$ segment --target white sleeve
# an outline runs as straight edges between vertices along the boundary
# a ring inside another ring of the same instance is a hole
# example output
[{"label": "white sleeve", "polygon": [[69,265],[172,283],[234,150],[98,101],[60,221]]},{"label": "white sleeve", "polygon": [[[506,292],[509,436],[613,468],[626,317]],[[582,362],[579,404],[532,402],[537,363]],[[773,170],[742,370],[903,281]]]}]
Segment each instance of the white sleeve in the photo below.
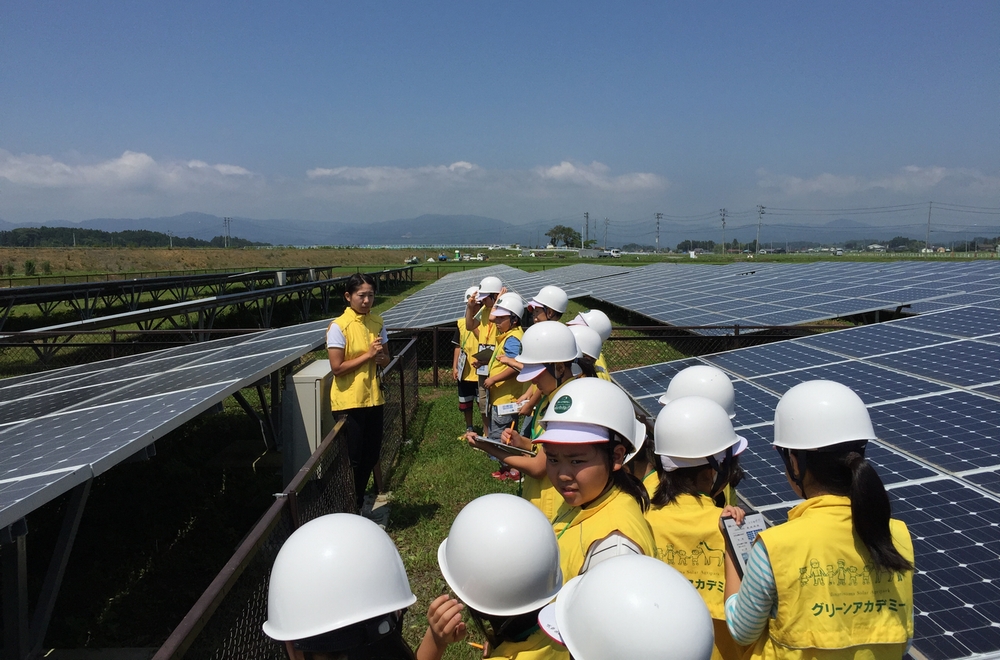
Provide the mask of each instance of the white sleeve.
[{"label": "white sleeve", "polygon": [[340,327],[335,323],[331,323],[327,333],[327,347],[343,349],[346,347],[346,339]]},{"label": "white sleeve", "polygon": [[385,326],[383,326],[380,332],[380,338],[384,346],[388,343],[388,337],[387,332]]}]

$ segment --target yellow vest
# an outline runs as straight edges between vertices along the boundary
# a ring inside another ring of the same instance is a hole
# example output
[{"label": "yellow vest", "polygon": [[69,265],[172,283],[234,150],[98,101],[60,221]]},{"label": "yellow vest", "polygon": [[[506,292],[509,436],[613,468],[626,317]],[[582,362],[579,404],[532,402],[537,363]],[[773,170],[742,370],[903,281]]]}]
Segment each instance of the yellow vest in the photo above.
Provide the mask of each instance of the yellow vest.
[{"label": "yellow vest", "polygon": [[[512,377],[495,383],[490,389],[490,405],[494,406],[516,401],[526,390],[527,384],[517,381],[516,377]],[[496,339],[497,344],[489,364],[489,377],[492,378],[509,368],[497,359],[503,355],[504,341],[513,336],[519,340],[523,337],[523,330],[519,327],[515,327]]]},{"label": "yellow vest", "polygon": [[478,382],[478,377],[472,364],[473,357],[479,350],[479,342],[473,333],[467,330],[464,317],[457,320],[457,328],[459,335],[459,346],[465,355],[465,363],[462,371],[459,375],[460,380]]},{"label": "yellow vest", "polygon": [[484,307],[479,311],[479,325],[475,332],[479,346],[477,350],[485,350],[488,348],[492,349],[496,347],[497,341],[497,329],[496,324],[489,320],[489,310]]},{"label": "yellow vest", "polygon": [[[864,657],[878,660],[901,657],[907,641],[913,634],[913,610],[912,571],[897,573],[876,570],[865,547],[853,529],[849,497],[825,495],[808,499],[788,512],[788,522],[761,532],[759,538],[767,548],[777,588],[777,616],[769,621],[768,631],[755,645],[752,656],[760,658],[819,658],[823,660]],[[903,522],[891,519],[890,526],[893,543],[902,556],[912,562],[914,556],[910,536]]]},{"label": "yellow vest", "polygon": [[[550,480],[547,474],[539,480],[523,472],[523,476],[521,497],[527,500],[540,509],[551,523],[553,521],[562,499]],[[544,430],[539,421],[542,417],[549,403],[559,390],[572,378],[560,385],[549,395],[542,394],[537,404],[532,418],[531,439],[537,439]],[[538,444],[533,447],[538,451]]]},{"label": "yellow vest", "polygon": [[608,367],[603,355],[603,352],[601,352],[595,362],[595,368],[597,373],[597,377],[607,381],[612,381]]},{"label": "yellow vest", "polygon": [[725,570],[724,563],[725,542],[719,528],[720,510],[708,496],[681,494],[669,505],[649,509],[644,515],[652,529],[657,549],[657,557],[687,577],[705,602],[713,619],[715,630],[715,643],[712,656],[713,660],[739,660],[747,648],[737,645],[732,638],[725,620],[724,601]]},{"label": "yellow vest", "polygon": [[569,660],[570,656],[567,649],[553,641],[542,630],[538,630],[533,633],[523,642],[504,642],[490,652],[489,658],[507,658],[511,660]]},{"label": "yellow vest", "polygon": [[[385,404],[384,397],[377,378],[377,366],[374,360],[369,360],[358,368],[335,377],[331,389],[331,410],[337,411],[363,407],[372,407]],[[341,329],[346,341],[344,349],[344,361],[352,360],[368,351],[373,341],[380,336],[383,326],[383,320],[379,315],[372,313],[362,316],[349,307],[333,322]]]},{"label": "yellow vest", "polygon": [[613,486],[610,490],[585,508],[571,507],[563,500],[557,512],[553,528],[559,542],[560,560],[564,583],[580,574],[588,551],[592,545],[617,531],[635,543],[646,556],[655,556],[655,544],[651,530],[643,515],[639,505],[632,496]]},{"label": "yellow vest", "polygon": [[[659,476],[655,468],[642,478],[642,482],[645,487],[650,498],[654,496],[659,484]],[[647,521],[648,519],[648,513],[647,515]]]}]

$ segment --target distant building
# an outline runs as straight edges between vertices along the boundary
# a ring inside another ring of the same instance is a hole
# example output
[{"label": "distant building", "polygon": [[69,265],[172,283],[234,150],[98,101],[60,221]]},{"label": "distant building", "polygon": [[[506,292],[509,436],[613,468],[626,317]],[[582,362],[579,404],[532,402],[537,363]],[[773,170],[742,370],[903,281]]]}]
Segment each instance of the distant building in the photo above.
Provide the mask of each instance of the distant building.
[{"label": "distant building", "polygon": [[878,244],[872,244],[867,246],[867,250],[871,251],[880,252],[884,252],[887,250],[887,246]]}]

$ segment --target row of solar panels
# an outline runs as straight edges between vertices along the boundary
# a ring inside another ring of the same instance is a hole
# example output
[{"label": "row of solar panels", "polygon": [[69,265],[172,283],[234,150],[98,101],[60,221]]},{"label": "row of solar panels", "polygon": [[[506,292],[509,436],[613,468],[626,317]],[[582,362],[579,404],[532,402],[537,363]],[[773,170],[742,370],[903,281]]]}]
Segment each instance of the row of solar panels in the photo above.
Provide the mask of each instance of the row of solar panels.
[{"label": "row of solar panels", "polygon": [[[530,273],[500,265],[448,275],[385,313],[388,327],[411,328],[449,324],[464,313],[462,293],[488,275],[497,275],[513,290],[529,300],[543,285],[554,284],[564,287],[571,298],[587,296],[673,326],[741,325],[746,326],[793,325],[907,306],[913,311],[924,312],[971,304],[1000,308],[1000,261],[974,261],[961,263],[941,262],[819,262],[812,264],[732,264],[724,266],[664,263],[635,268],[582,264]],[[706,335],[725,331],[699,330]]]},{"label": "row of solar panels", "polygon": [[867,403],[880,441],[870,444],[868,454],[890,490],[894,515],[906,522],[914,538],[918,574],[915,580],[916,651],[931,659],[952,659],[1000,652],[1000,494],[1000,309],[965,307],[902,320],[820,334],[798,339],[616,372],[612,376],[652,415],[659,411],[658,399],[675,373],[692,364],[712,364],[731,374],[736,391],[738,432],[749,439],[750,446],[740,459],[748,475],[738,490],[741,498],[777,523],[795,502],[779,456],[772,448],[774,409],[781,394],[800,381],[829,378],[852,387]]}]

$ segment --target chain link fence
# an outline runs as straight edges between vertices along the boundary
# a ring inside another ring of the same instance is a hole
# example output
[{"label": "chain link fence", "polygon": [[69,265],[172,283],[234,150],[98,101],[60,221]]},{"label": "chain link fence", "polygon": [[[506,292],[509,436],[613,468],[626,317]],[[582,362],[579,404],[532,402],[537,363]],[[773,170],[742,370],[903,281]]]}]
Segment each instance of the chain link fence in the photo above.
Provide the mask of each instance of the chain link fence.
[{"label": "chain link fence", "polygon": [[[234,555],[155,655],[153,660],[164,660],[185,657],[219,660],[242,660],[248,658],[278,660],[286,657],[284,647],[264,634],[260,626],[267,617],[267,593],[270,570],[280,547],[298,526],[321,515],[340,512],[356,513],[353,482],[341,420],[242,542]],[[395,357],[383,372],[383,384],[386,388],[385,431],[380,462],[382,478],[387,482],[400,447],[406,438],[407,426],[412,420],[418,403],[418,385],[416,340],[394,341],[390,347]]]}]

